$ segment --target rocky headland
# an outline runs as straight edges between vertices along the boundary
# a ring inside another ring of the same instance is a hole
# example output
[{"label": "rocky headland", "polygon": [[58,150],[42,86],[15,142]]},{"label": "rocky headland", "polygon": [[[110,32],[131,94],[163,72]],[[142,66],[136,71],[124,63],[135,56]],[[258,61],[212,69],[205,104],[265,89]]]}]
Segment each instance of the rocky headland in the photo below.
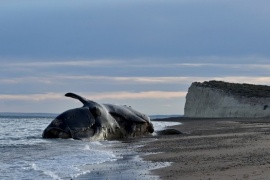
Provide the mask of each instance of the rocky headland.
[{"label": "rocky headland", "polygon": [[255,118],[270,117],[270,86],[262,85],[243,84],[235,83],[231,83],[220,81],[208,81],[203,83],[197,82],[192,83],[187,93],[184,114],[185,117],[195,117],[218,118],[235,118],[233,117]]}]

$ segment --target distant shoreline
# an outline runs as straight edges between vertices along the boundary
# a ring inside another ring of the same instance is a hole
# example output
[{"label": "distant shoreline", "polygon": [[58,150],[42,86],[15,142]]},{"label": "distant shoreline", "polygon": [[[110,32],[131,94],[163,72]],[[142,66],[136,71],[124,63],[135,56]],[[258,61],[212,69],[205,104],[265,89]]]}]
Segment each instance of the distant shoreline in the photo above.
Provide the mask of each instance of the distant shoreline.
[{"label": "distant shoreline", "polygon": [[53,118],[57,116],[59,114],[53,113],[18,113],[20,112],[16,113],[2,112],[0,112],[0,117],[23,117],[21,118],[26,117],[26,118],[29,117],[35,118],[38,117],[45,117],[43,118],[51,117]]}]

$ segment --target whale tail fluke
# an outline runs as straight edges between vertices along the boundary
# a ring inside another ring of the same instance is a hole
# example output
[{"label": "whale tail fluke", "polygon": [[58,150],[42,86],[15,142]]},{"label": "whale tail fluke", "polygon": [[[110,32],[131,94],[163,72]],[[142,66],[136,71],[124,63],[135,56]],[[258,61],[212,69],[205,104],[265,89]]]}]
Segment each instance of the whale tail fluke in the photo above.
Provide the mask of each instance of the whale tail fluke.
[{"label": "whale tail fluke", "polygon": [[85,99],[85,98],[78,95],[74,93],[68,92],[70,93],[66,93],[65,96],[68,97],[76,99],[82,102],[84,105],[87,104],[87,99]]}]

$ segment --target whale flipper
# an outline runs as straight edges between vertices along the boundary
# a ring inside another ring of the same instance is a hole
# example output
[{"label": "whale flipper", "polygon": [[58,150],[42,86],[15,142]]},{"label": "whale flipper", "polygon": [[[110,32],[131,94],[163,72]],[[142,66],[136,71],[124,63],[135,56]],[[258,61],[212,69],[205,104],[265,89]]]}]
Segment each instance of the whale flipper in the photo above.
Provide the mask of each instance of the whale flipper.
[{"label": "whale flipper", "polygon": [[71,92],[67,93],[66,92],[65,96],[68,97],[76,99],[80,101],[85,105],[86,105],[88,101],[87,102],[87,98],[86,100],[85,98],[78,95],[74,93],[69,93]]},{"label": "whale flipper", "polygon": [[128,110],[127,106],[121,106],[109,104],[104,104],[104,105],[108,111],[112,116],[118,116],[125,120],[134,122],[139,123],[143,123],[148,122],[144,119],[143,119],[139,116],[138,116],[129,109]]}]

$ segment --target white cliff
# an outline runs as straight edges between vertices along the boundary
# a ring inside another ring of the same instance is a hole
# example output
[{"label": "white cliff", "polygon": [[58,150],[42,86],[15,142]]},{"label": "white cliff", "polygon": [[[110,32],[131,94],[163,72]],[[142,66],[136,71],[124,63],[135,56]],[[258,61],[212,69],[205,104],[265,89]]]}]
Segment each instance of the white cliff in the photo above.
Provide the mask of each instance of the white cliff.
[{"label": "white cliff", "polygon": [[263,86],[244,84],[227,83],[219,81],[211,81],[207,82],[201,83],[196,82],[191,85],[188,91],[186,98],[184,117],[206,117],[211,118],[216,117],[220,118],[225,117],[240,117],[251,118],[270,117],[270,86]]}]

